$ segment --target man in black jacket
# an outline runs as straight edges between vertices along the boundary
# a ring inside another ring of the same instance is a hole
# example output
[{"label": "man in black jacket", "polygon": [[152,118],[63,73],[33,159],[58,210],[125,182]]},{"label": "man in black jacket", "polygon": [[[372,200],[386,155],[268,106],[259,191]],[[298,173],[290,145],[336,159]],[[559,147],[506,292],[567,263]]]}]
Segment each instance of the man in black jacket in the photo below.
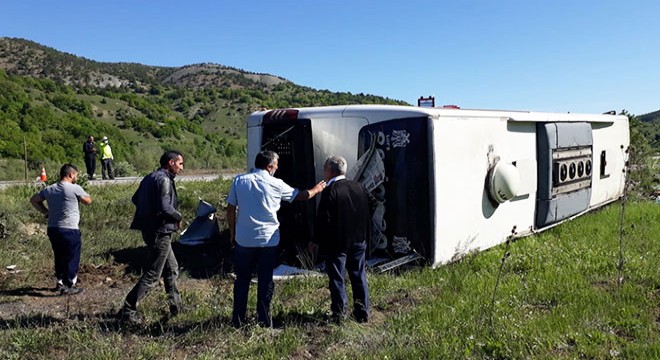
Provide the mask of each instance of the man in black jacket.
[{"label": "man in black jacket", "polygon": [[331,308],[333,319],[339,323],[346,315],[347,296],[344,281],[344,269],[348,270],[350,280],[353,292],[353,314],[357,322],[367,322],[369,318],[370,307],[365,265],[365,253],[371,230],[371,217],[377,203],[375,198],[358,182],[346,179],[345,175],[347,166],[346,160],[339,156],[331,156],[326,159],[323,168],[323,173],[328,186],[322,192],[314,228],[314,238],[310,246],[310,251],[315,254],[317,244],[320,251],[325,257],[326,269],[329,279],[329,285],[331,296]]},{"label": "man in black jacket", "polygon": [[167,151],[160,158],[160,168],[145,177],[141,182],[139,187],[133,196],[132,201],[136,207],[135,216],[129,228],[141,231],[142,237],[148,248],[147,263],[142,276],[138,282],[128,294],[119,315],[124,322],[135,323],[139,321],[137,314],[137,304],[154,287],[158,284],[159,278],[163,276],[170,311],[173,316],[179,313],[181,309],[181,298],[176,283],[178,272],[178,264],[171,246],[171,234],[180,228],[182,216],[178,211],[178,201],[174,178],[184,168],[183,155],[175,151]]},{"label": "man in black jacket", "polygon": [[88,175],[88,180],[94,180],[94,176],[96,165],[96,155],[97,149],[94,142],[94,137],[90,135],[87,140],[83,145],[84,160],[86,167],[86,171]]}]

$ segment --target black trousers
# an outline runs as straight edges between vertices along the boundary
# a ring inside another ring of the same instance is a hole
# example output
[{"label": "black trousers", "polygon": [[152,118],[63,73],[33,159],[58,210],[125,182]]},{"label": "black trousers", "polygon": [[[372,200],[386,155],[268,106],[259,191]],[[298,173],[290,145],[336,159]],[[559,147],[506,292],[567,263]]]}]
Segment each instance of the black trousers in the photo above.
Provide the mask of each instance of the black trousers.
[{"label": "black trousers", "polygon": [[273,270],[277,265],[278,255],[278,247],[244,247],[236,244],[234,252],[234,268],[236,276],[234,284],[234,297],[232,319],[232,323],[234,327],[239,327],[246,323],[246,317],[249,289],[253,271],[256,266],[258,279],[257,286],[257,321],[260,326],[269,327],[272,325],[270,306],[274,291]]},{"label": "black trousers", "polygon": [[370,313],[370,304],[369,293],[366,275],[366,263],[365,258],[366,242],[359,243],[351,245],[347,251],[328,255],[326,259],[326,269],[329,279],[329,287],[331,295],[331,309],[333,316],[342,317],[346,315],[347,299],[344,276],[347,269],[353,292],[353,315],[358,322],[364,322],[368,321]]},{"label": "black trousers", "polygon": [[113,179],[115,178],[113,168],[113,159],[108,158],[110,159],[103,159],[101,160],[102,170],[102,179]]},{"label": "black trousers", "polygon": [[96,167],[96,157],[95,155],[89,156],[91,155],[85,155],[84,159],[85,161],[86,170],[89,179],[93,179]]},{"label": "black trousers", "polygon": [[79,229],[71,229],[55,227],[48,227],[47,234],[51,243],[54,254],[55,274],[58,281],[61,280],[64,285],[70,287],[74,285],[74,279],[76,279],[79,269],[81,250],[81,233]]}]

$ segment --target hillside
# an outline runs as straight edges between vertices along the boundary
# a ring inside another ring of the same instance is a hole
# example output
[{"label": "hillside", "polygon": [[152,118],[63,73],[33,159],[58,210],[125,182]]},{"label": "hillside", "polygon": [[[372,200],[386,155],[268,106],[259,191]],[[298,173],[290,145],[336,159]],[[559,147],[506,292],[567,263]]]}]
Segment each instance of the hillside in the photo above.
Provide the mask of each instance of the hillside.
[{"label": "hillside", "polygon": [[104,63],[69,54],[24,39],[0,38],[0,180],[23,178],[23,159],[27,155],[30,174],[44,164],[56,169],[63,161],[82,165],[81,147],[87,135],[109,136],[121,173],[147,172],[155,166],[157,158],[164,148],[176,148],[188,155],[186,161],[187,169],[194,171],[215,171],[225,168],[244,168],[245,140],[245,118],[257,109],[344,104],[406,104],[402,102],[373,95],[332,92],[298,85],[278,76],[254,73],[217,64],[194,64],[181,67],[158,67],[132,63]]},{"label": "hillside", "polygon": [[660,153],[660,110],[642,115],[636,117],[640,121],[639,128],[640,130],[648,141],[650,145],[654,148],[656,152]]},{"label": "hillside", "polygon": [[660,110],[646,114],[637,116],[640,121],[645,122],[656,122],[660,121]]}]

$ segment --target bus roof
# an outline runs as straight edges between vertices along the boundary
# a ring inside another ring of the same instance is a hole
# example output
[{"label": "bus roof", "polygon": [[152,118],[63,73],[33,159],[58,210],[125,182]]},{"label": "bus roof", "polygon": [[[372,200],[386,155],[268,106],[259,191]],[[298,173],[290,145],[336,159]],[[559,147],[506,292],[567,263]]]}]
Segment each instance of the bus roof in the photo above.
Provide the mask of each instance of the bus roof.
[{"label": "bus roof", "polygon": [[413,106],[389,105],[334,105],[336,106],[306,107],[258,111],[251,114],[248,119],[248,127],[261,125],[264,119],[308,119],[333,117],[338,118],[353,118],[357,117],[369,119],[370,123],[390,119],[426,116],[438,120],[443,117],[462,118],[493,118],[506,119],[510,121],[531,122],[592,122],[611,123],[615,121],[628,120],[625,115],[599,114],[561,113],[524,111],[467,109],[417,107]]}]

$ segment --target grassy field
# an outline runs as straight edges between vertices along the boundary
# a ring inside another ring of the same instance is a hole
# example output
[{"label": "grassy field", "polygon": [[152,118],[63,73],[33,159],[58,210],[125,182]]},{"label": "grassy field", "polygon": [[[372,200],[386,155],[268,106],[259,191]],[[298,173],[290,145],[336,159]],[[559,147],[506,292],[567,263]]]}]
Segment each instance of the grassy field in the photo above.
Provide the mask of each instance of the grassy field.
[{"label": "grassy field", "polygon": [[[112,317],[138,277],[144,252],[138,233],[127,230],[133,210],[129,199],[136,184],[87,188],[95,203],[82,209],[83,252],[80,276],[85,293],[69,298],[52,295],[52,254],[45,232],[45,223],[27,202],[36,189],[28,187],[13,187],[0,192],[0,359],[244,359],[248,358],[339,359],[527,359],[660,359],[660,205],[648,202],[626,203],[623,245],[624,264],[622,285],[617,283],[618,273],[621,203],[616,203],[543,233],[480,253],[472,254],[455,263],[435,269],[415,267],[384,274],[369,273],[374,318],[365,326],[351,321],[339,326],[328,321],[329,299],[325,277],[278,282],[273,303],[274,329],[251,326],[237,331],[230,326],[232,280],[222,272],[221,254],[213,248],[190,249],[179,245],[175,248],[183,269],[180,283],[187,311],[168,320],[163,287],[155,289],[139,306],[145,317],[145,324],[132,328],[120,327]],[[178,184],[184,216],[193,218],[199,196],[221,208],[230,183],[221,181]],[[504,252],[511,254],[504,262],[497,292],[493,294]],[[250,309],[255,309],[255,286],[250,293]],[[4,268],[9,265],[17,265],[13,272]]]}]

